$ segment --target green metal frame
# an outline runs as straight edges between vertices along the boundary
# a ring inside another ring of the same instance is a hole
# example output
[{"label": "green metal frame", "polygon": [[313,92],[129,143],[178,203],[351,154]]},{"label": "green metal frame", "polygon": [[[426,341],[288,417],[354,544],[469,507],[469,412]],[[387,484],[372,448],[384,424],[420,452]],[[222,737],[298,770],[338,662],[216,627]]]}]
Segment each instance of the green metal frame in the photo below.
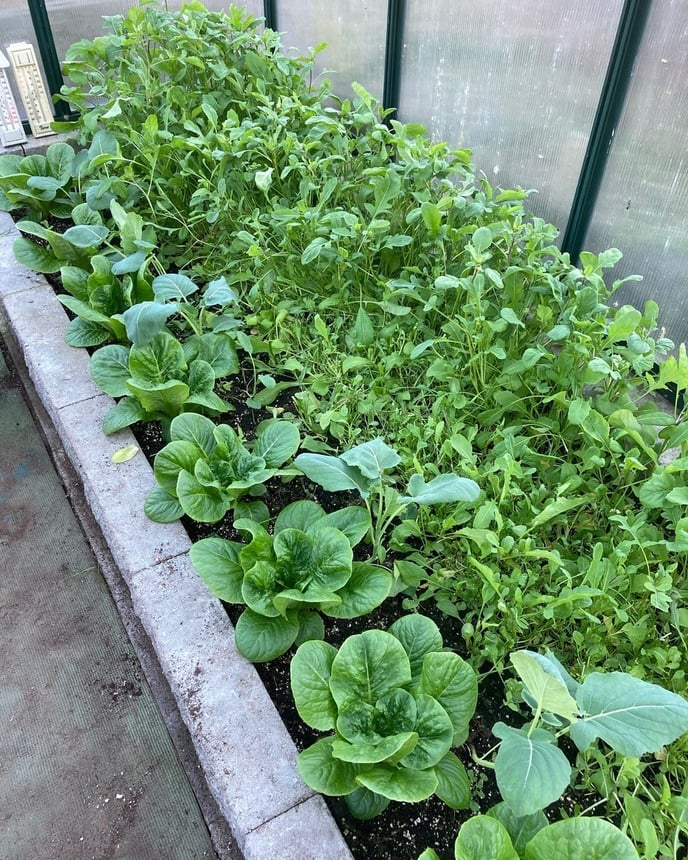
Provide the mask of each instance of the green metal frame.
[{"label": "green metal frame", "polygon": [[[58,95],[63,84],[60,63],[57,53],[48,15],[44,0],[28,0],[28,6],[36,36],[38,49],[42,60],[46,76],[46,82],[51,95]],[[55,113],[57,118],[64,118],[70,114],[68,105],[63,100],[58,100],[55,104]]]},{"label": "green metal frame", "polygon": [[[400,87],[402,51],[406,5],[405,0],[388,0],[387,14],[386,42],[383,93],[382,104],[384,109],[392,109],[395,114],[398,110]],[[390,114],[388,118],[393,118],[394,114]]]},{"label": "green metal frame", "polygon": [[276,0],[264,0],[263,7],[264,5],[264,11],[265,25],[267,29],[277,30],[277,15]]},{"label": "green metal frame", "polygon": [[562,249],[570,254],[572,261],[577,261],[593,216],[594,209],[603,179],[614,135],[622,112],[636,57],[643,34],[652,0],[626,0],[622,10],[616,36],[583,163],[567,224],[562,239]]}]

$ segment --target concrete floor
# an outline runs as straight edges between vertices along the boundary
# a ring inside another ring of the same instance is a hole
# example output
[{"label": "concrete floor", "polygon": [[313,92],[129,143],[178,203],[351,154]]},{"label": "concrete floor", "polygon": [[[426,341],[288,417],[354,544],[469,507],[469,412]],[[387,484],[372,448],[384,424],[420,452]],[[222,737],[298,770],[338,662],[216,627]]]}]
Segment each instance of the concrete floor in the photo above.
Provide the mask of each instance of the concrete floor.
[{"label": "concrete floor", "polygon": [[198,860],[216,857],[202,816],[97,563],[75,517],[12,370],[0,354],[0,656],[0,860]]}]

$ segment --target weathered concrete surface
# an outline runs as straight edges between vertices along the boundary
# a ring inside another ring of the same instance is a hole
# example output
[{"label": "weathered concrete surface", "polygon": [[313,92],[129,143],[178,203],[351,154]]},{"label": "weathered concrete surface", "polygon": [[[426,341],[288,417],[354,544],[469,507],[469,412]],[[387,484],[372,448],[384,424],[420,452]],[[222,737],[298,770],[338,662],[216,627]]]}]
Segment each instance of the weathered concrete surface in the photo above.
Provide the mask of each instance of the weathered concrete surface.
[{"label": "weathered concrete surface", "polygon": [[0,687],[0,855],[5,860],[53,860],[57,858],[120,858],[130,860],[197,860],[216,858],[207,828],[95,558],[75,517],[14,376],[9,372],[0,353],[0,649],[2,653],[2,683]]},{"label": "weathered concrete surface", "polygon": [[351,855],[322,800],[302,783],[295,766],[296,750],[253,668],[233,648],[233,629],[219,602],[210,596],[187,562],[188,539],[179,525],[162,526],[150,522],[142,512],[143,499],[154,483],[152,472],[141,455],[124,464],[112,463],[113,452],[135,441],[126,430],[107,439],[101,432],[101,420],[112,401],[95,390],[88,378],[86,353],[72,349],[62,342],[67,321],[60,303],[48,292],[44,281],[12,262],[11,244],[16,233],[10,218],[0,213],[0,295],[12,332],[24,355],[31,379],[82,483],[86,497],[131,596],[137,617],[154,648],[160,667],[188,730],[212,795],[247,860],[263,860],[274,855],[284,860],[350,860]]}]

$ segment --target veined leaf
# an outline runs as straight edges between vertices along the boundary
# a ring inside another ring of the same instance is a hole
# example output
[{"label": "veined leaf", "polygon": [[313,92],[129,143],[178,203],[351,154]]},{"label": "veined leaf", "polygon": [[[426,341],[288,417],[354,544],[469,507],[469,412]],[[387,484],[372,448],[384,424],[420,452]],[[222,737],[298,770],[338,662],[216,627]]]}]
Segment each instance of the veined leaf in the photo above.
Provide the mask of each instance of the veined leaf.
[{"label": "veined leaf", "polygon": [[641,680],[626,673],[612,672],[608,673],[593,673],[587,676],[576,693],[576,701],[582,716],[571,725],[570,734],[579,749],[586,750],[596,738],[600,738],[624,756],[639,757],[646,753],[656,751],[675,740],[688,730],[688,702],[682,697],[659,686]]},{"label": "veined leaf", "polygon": [[577,716],[578,710],[576,702],[569,693],[564,679],[560,677],[556,666],[535,653],[523,650],[511,654],[511,661],[527,689],[542,709],[562,717],[568,720],[572,720]]}]

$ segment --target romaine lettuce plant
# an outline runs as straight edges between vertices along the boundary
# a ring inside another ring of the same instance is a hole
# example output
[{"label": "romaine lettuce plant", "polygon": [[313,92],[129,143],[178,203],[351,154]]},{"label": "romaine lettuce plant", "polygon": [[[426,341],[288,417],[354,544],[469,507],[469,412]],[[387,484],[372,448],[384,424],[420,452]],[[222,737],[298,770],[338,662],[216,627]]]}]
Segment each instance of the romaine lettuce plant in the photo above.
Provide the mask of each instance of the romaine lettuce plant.
[{"label": "romaine lettuce plant", "polygon": [[230,406],[214,392],[215,378],[230,373],[235,366],[232,362],[225,362],[221,355],[215,366],[202,359],[187,361],[183,347],[171,334],[163,331],[157,334],[147,346],[130,348],[113,344],[99,348],[91,357],[91,372],[94,380],[104,392],[120,400],[105,416],[102,427],[107,435],[139,421],[160,420],[166,436],[171,419],[184,412],[194,411],[217,415],[228,410]]},{"label": "romaine lettuce plant", "polygon": [[297,709],[303,721],[317,730],[334,732],[300,753],[298,760],[299,773],[310,787],[326,795],[343,796],[355,817],[371,818],[383,811],[391,801],[418,802],[435,794],[454,809],[466,808],[471,800],[467,772],[451,748],[465,742],[477,699],[477,680],[473,669],[455,653],[444,650],[440,632],[432,620],[419,615],[408,615],[393,623],[388,632],[372,629],[348,638],[338,650],[326,642],[310,641],[301,645],[291,663],[291,685]]},{"label": "romaine lettuce plant", "polygon": [[[455,860],[634,860],[640,858],[630,839],[611,823],[601,818],[579,816],[549,824],[544,816],[537,822],[516,819],[504,820],[497,807],[488,814],[475,816],[462,825],[455,843]],[[438,855],[431,849],[427,849],[418,860],[439,860]]]},{"label": "romaine lettuce plant", "polygon": [[338,456],[314,453],[303,453],[296,458],[295,465],[310,479],[328,491],[354,490],[358,492],[369,510],[371,518],[369,537],[379,560],[384,560],[383,537],[393,522],[407,512],[411,506],[458,502],[475,502],[481,490],[475,481],[452,474],[439,474],[426,483],[421,474],[414,474],[409,481],[405,495],[399,492],[391,475],[387,474],[401,462],[399,454],[382,440],[378,438],[371,441],[357,445]]},{"label": "romaine lettuce plant", "polygon": [[191,561],[201,577],[215,595],[226,602],[247,605],[236,625],[236,645],[241,654],[253,662],[269,661],[286,652],[292,644],[324,636],[324,626],[319,613],[336,618],[354,618],[370,612],[387,597],[393,581],[389,572],[373,564],[353,561],[353,548],[367,532],[369,525],[366,509],[356,506],[340,509],[328,514],[314,502],[304,500],[287,505],[277,516],[272,535],[259,523],[248,518],[235,519],[234,527],[251,539],[246,544],[213,537],[196,542],[190,550]]},{"label": "romaine lettuce plant", "polygon": [[623,756],[639,758],[645,754],[658,751],[688,731],[688,703],[683,697],[623,672],[591,673],[580,683],[575,681],[552,654],[541,655],[530,651],[519,651],[511,655],[512,662],[523,684],[523,697],[533,710],[532,722],[518,729],[498,721],[492,731],[501,740],[494,762],[496,780],[503,799],[511,811],[518,817],[534,814],[558,800],[570,784],[573,769],[567,757],[557,744],[557,738],[566,733],[580,750],[585,751],[599,739]]},{"label": "romaine lettuce plant", "polygon": [[217,522],[244,497],[262,495],[265,490],[264,483],[271,478],[284,473],[279,470],[295,453],[299,445],[299,431],[294,423],[286,420],[273,419],[262,422],[257,428],[255,441],[245,444],[235,430],[225,424],[215,425],[209,418],[193,413],[185,413],[174,418],[170,426],[170,442],[155,456],[154,473],[159,485],[148,494],[144,509],[149,518],[158,522],[171,522],[184,514],[199,522]]}]

